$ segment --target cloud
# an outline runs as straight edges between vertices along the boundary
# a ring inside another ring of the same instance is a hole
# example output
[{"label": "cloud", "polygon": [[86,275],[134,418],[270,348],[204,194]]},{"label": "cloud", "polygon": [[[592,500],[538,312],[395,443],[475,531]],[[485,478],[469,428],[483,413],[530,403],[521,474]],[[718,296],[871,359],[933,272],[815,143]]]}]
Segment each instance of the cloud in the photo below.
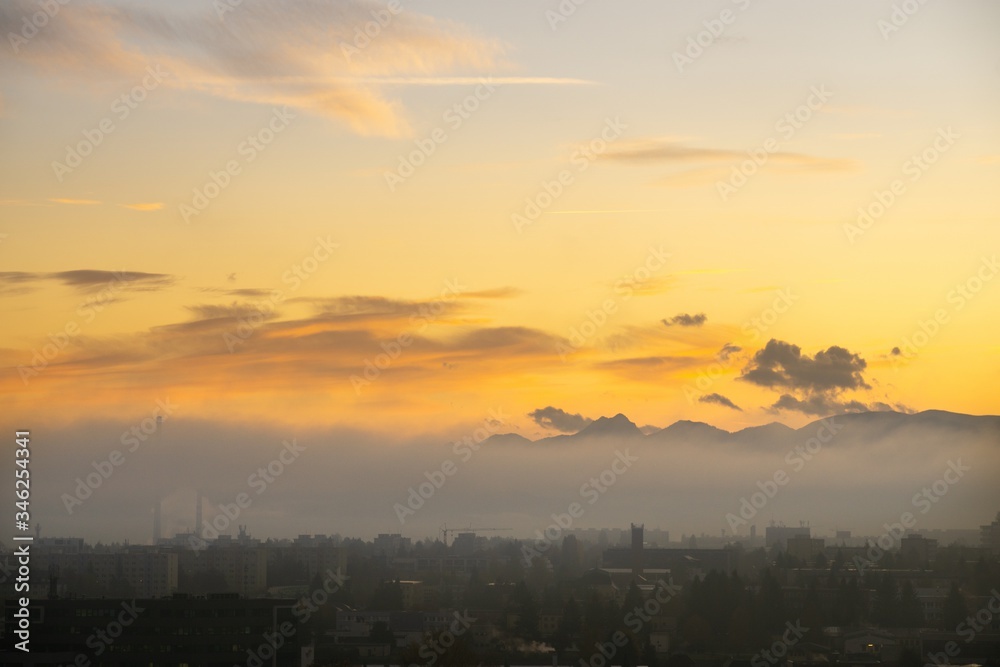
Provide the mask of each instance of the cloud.
[{"label": "cloud", "polygon": [[513,287],[502,287],[497,288],[472,292],[463,292],[461,296],[465,298],[484,299],[504,299],[515,298],[524,294],[523,290]]},{"label": "cloud", "polygon": [[719,351],[717,355],[721,360],[726,361],[734,354],[742,351],[742,347],[730,343],[726,343]]},{"label": "cloud", "polygon": [[868,405],[855,400],[842,402],[823,394],[814,394],[803,400],[797,398],[789,394],[783,394],[771,407],[772,411],[786,410],[800,412],[807,415],[824,416],[837,413],[850,412],[864,412],[869,411]]},{"label": "cloud", "polygon": [[697,401],[704,403],[711,403],[719,405],[742,412],[743,410],[727,397],[717,393],[711,393],[700,397]]},{"label": "cloud", "polygon": [[102,202],[97,200],[81,199],[59,198],[50,198],[49,201],[56,203],[68,205],[79,205],[88,206],[101,204]]},{"label": "cloud", "polygon": [[772,338],[764,348],[756,352],[737,379],[766,388],[786,390],[771,407],[771,411],[785,410],[820,416],[836,413],[878,410],[877,404],[870,405],[860,401],[842,399],[840,395],[849,390],[872,389],[863,376],[868,364],[864,359],[844,348],[835,345],[818,352],[812,357],[802,353],[798,346]]},{"label": "cloud", "polygon": [[22,286],[22,290],[34,288],[36,282],[53,281],[84,291],[100,288],[111,288],[116,290],[153,291],[173,286],[177,278],[169,274],[81,269],[49,273],[27,272],[0,272],[0,289],[15,286]]},{"label": "cloud", "polygon": [[48,277],[61,281],[65,285],[81,288],[87,288],[114,282],[137,289],[145,290],[162,288],[172,285],[176,278],[168,274],[123,271],[117,272],[98,270],[72,270],[49,274]]},{"label": "cloud", "polygon": [[[648,164],[736,163],[748,159],[745,149],[725,149],[704,147],[686,146],[673,139],[651,138],[641,138],[630,141],[617,143],[599,157],[599,159],[621,163]],[[857,169],[858,163],[854,160],[838,158],[831,158],[791,152],[779,151],[769,154],[768,164],[815,171],[841,171]],[[699,183],[709,177],[700,172],[694,178],[693,183]]]},{"label": "cloud", "polygon": [[838,346],[832,346],[812,357],[803,354],[798,346],[771,338],[764,348],[755,354],[739,379],[767,388],[786,388],[798,391],[814,393],[837,392],[850,389],[870,389],[862,374],[868,364],[858,355]]},{"label": "cloud", "polygon": [[557,408],[551,406],[544,408],[535,410],[527,414],[540,426],[566,433],[574,433],[579,431],[592,422],[594,420],[584,417],[579,414],[572,414]]},{"label": "cloud", "polygon": [[166,205],[162,202],[149,202],[147,203],[123,204],[119,206],[133,210],[143,212],[148,212],[160,210]]},{"label": "cloud", "polygon": [[[287,106],[343,122],[359,135],[406,136],[411,131],[400,101],[387,97],[384,90],[397,85],[478,85],[479,75],[493,74],[507,66],[502,60],[505,44],[479,36],[465,26],[407,9],[390,17],[390,23],[360,50],[353,42],[372,20],[372,12],[386,12],[384,4],[370,0],[245,0],[220,17],[209,2],[197,10],[151,5],[68,4],[16,54],[5,49],[0,57],[6,64],[25,65],[67,80],[133,79],[151,65],[163,73],[163,84],[220,98],[272,106]],[[37,5],[27,0],[15,0],[0,7],[0,34],[20,33],[22,17],[37,12]],[[514,77],[513,83],[568,83],[562,79]]]},{"label": "cloud", "polygon": [[268,319],[274,314],[264,311],[258,304],[248,303],[234,303],[229,305],[202,304],[185,307],[188,311],[193,313],[198,321],[223,320],[233,321],[252,316],[258,316]]},{"label": "cloud", "polygon": [[666,326],[701,327],[707,320],[707,315],[703,313],[693,314],[679,314],[669,319],[664,319],[660,321]]}]

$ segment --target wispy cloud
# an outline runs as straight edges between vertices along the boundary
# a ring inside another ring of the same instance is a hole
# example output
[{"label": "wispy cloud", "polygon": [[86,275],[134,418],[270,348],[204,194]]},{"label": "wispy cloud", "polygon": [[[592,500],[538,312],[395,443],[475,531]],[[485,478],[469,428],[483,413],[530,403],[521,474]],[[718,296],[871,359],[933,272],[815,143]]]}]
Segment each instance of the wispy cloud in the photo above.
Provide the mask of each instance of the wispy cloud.
[{"label": "wispy cloud", "polygon": [[[126,80],[153,64],[167,73],[163,84],[226,99],[269,105],[284,105],[339,120],[362,135],[405,136],[411,132],[401,101],[386,96],[385,89],[392,86],[473,85],[488,75],[508,73],[513,67],[502,58],[507,46],[498,40],[487,38],[456,22],[443,20],[407,9],[391,16],[392,23],[360,50],[354,46],[355,31],[371,21],[371,11],[384,10],[384,5],[373,0],[244,0],[221,20],[210,3],[195,11],[164,5],[63,4],[57,17],[16,55],[5,48],[0,58],[7,65],[25,65],[77,84],[114,77]],[[22,17],[37,12],[37,5],[27,0],[13,0],[0,8],[0,33],[18,32]],[[511,76],[497,80],[510,84],[579,85],[587,82],[575,78]]]},{"label": "wispy cloud", "polygon": [[143,212],[150,212],[160,210],[166,205],[162,202],[149,202],[147,203],[123,204],[119,206],[133,210]]},{"label": "wispy cloud", "polygon": [[63,198],[50,198],[49,201],[60,204],[84,206],[88,206],[101,204],[101,202],[97,200]]},{"label": "wispy cloud", "polygon": [[[615,144],[598,158],[602,160],[625,163],[641,164],[646,163],[651,164],[732,163],[747,159],[746,150],[716,148],[685,145],[670,139],[646,138]],[[854,160],[839,158],[829,158],[794,152],[778,151],[769,154],[768,161],[772,164],[803,169],[826,171],[839,171],[855,169],[858,165]]]},{"label": "wispy cloud", "polygon": [[54,282],[83,291],[114,285],[116,289],[138,291],[152,291],[166,288],[175,284],[176,277],[168,274],[84,269],[49,273],[31,272],[0,272],[0,290],[6,291],[16,287],[20,290],[33,289],[41,282]]}]

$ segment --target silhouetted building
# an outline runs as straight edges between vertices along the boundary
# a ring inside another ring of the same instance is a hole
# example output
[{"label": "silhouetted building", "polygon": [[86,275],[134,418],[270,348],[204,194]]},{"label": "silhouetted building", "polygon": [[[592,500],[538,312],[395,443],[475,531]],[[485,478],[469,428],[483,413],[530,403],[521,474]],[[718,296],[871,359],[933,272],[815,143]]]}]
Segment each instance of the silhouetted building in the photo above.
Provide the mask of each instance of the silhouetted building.
[{"label": "silhouetted building", "polygon": [[782,549],[786,548],[787,540],[792,537],[801,536],[809,537],[811,535],[809,526],[788,527],[784,526],[767,526],[765,530],[765,547],[769,549],[777,545]]},{"label": "silhouetted building", "polygon": [[1000,512],[998,512],[994,521],[990,524],[981,526],[980,535],[981,546],[986,549],[991,553],[996,554],[1000,554]]},{"label": "silhouetted building", "polygon": [[820,538],[813,538],[807,535],[795,535],[788,538],[786,542],[786,551],[787,555],[809,562],[815,559],[817,555],[823,552],[825,541]]},{"label": "silhouetted building", "polygon": [[900,552],[911,565],[916,565],[920,567],[926,567],[934,560],[936,553],[938,544],[937,540],[929,539],[923,537],[919,534],[911,534],[900,539]]},{"label": "silhouetted building", "polygon": [[643,537],[644,525],[631,524],[631,543],[632,561],[631,565],[633,577],[639,580],[643,575],[643,558],[644,542]]}]

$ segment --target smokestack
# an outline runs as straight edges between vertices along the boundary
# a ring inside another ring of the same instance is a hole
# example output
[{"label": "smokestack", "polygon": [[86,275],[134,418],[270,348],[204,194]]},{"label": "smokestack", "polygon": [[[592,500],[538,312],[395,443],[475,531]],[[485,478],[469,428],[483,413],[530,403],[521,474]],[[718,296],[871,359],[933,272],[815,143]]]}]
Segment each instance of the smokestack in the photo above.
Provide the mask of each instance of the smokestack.
[{"label": "smokestack", "polygon": [[196,509],[195,532],[196,537],[200,538],[203,536],[202,523],[202,494],[200,488],[197,492]]},{"label": "smokestack", "polygon": [[153,509],[153,546],[157,546],[161,538],[161,508],[162,502],[160,498],[157,499]]},{"label": "smokestack", "polygon": [[631,543],[632,573],[634,579],[642,578],[643,574],[643,556],[644,534],[644,524],[631,524]]}]

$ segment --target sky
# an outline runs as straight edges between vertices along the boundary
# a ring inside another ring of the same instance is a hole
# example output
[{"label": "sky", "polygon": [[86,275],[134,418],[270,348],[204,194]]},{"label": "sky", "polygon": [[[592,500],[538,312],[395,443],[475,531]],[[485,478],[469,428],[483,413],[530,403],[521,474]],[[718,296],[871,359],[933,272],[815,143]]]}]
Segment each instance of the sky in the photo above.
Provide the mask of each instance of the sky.
[{"label": "sky", "polygon": [[997,263],[1000,156],[1000,6],[986,0],[908,2],[743,0],[703,2],[324,0],[276,1],[37,3],[18,0],[0,6],[0,301],[0,391],[6,425],[69,431],[98,423],[130,428],[172,404],[170,418],[222,429],[266,428],[288,433],[346,428],[383,447],[417,438],[442,442],[472,431],[498,409],[509,415],[504,428],[533,439],[577,430],[592,419],[621,413],[650,430],[687,418],[732,430],[778,421],[797,428],[825,415],[870,410],[996,414],[994,382],[1000,370],[1000,267]]}]

